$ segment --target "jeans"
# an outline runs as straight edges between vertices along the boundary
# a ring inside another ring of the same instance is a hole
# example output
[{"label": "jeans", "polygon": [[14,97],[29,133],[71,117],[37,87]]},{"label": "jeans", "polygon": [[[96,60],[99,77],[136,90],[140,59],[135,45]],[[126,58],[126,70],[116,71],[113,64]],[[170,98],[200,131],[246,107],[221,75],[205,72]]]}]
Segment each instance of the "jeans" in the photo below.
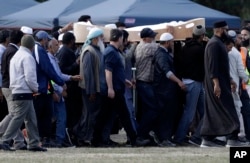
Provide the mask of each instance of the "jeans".
[{"label": "jeans", "polygon": [[160,108],[156,105],[158,104],[156,98],[155,94],[154,89],[151,83],[149,83],[141,81],[137,81],[136,86],[139,98],[140,98],[142,104],[141,112],[141,116],[137,132],[138,137],[145,138],[147,137],[150,130],[152,129],[154,121],[155,121],[160,112]]},{"label": "jeans", "polygon": [[241,112],[243,117],[245,130],[246,136],[247,139],[250,140],[250,99],[248,94],[246,90],[242,90],[240,97],[242,104]]},{"label": "jeans", "polygon": [[124,94],[126,102],[127,107],[129,111],[131,120],[134,128],[136,130],[138,125],[136,121],[135,113],[135,109],[133,105],[133,96],[131,88],[126,88],[125,90],[125,94]]},{"label": "jeans", "polygon": [[[186,105],[185,103],[183,114],[179,123],[175,136],[175,140],[178,142],[183,142],[189,129],[189,127],[193,120],[197,110],[198,110],[201,120],[204,114],[204,91],[203,86],[201,82],[193,81],[195,82],[189,83],[191,84],[186,84]],[[200,131],[200,125],[201,127],[200,123],[198,126],[199,126],[196,130],[196,132],[201,132]],[[197,137],[199,135],[196,133]]]},{"label": "jeans", "polygon": [[60,98],[62,99],[58,102],[54,102],[54,116],[56,119],[56,142],[59,143],[63,143],[64,140],[66,135],[65,131],[66,127],[66,109],[65,104],[63,100],[63,98]]}]

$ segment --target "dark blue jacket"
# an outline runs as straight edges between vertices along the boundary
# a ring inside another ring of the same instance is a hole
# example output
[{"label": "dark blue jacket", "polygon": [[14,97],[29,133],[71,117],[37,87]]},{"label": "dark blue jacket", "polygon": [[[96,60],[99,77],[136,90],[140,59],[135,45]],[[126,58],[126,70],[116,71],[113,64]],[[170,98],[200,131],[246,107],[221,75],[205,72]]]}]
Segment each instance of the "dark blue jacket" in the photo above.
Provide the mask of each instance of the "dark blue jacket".
[{"label": "dark blue jacket", "polygon": [[173,58],[164,48],[160,47],[159,47],[156,52],[153,59],[154,69],[154,80],[153,85],[157,93],[158,92],[159,92],[171,95],[177,92],[177,84],[173,81],[166,77],[166,74],[170,71],[174,73],[175,73],[175,71],[173,63]]},{"label": "dark blue jacket", "polygon": [[[121,92],[119,93],[124,93],[125,91],[125,70],[124,66],[122,62],[122,57],[118,49],[111,45],[108,45],[104,52],[104,65],[103,63],[104,69],[108,70],[112,72],[112,77],[113,87],[114,91]],[[101,87],[102,90],[104,88],[107,94],[107,85]],[[104,84],[103,82],[102,84]]]},{"label": "dark blue jacket", "polygon": [[[64,81],[58,76],[53,67],[51,63],[47,53],[43,47],[38,43],[36,43],[35,48],[33,52],[33,54],[36,60],[37,64],[37,81],[39,86],[38,88],[38,92],[43,94],[47,94],[48,90],[48,84],[49,80],[52,80],[57,84],[61,86],[65,85],[64,84]],[[39,58],[36,57],[35,53],[37,47],[38,57]]]}]

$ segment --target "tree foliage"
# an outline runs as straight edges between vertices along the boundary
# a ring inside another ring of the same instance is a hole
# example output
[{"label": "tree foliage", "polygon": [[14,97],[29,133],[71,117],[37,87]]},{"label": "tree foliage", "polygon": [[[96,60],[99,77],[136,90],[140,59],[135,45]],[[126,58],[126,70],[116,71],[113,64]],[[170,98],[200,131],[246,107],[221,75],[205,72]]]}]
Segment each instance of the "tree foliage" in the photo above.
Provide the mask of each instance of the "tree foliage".
[{"label": "tree foliage", "polygon": [[227,13],[232,15],[239,16],[243,21],[246,20],[250,20],[250,10],[249,5],[250,7],[250,1],[248,0],[191,0],[195,2],[211,8]]}]

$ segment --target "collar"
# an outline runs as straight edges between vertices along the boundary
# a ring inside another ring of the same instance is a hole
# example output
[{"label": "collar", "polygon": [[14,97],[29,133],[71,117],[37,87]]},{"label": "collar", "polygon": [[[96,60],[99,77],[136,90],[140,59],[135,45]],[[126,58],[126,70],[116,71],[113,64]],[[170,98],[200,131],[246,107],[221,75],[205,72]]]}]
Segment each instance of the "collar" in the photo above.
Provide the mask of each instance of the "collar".
[{"label": "collar", "polygon": [[8,43],[11,45],[17,48],[18,49],[19,49],[19,45],[18,47],[17,45],[13,43]]},{"label": "collar", "polygon": [[168,51],[168,49],[161,45],[158,47],[160,47],[166,51],[166,53],[172,57],[174,57],[173,54]]}]

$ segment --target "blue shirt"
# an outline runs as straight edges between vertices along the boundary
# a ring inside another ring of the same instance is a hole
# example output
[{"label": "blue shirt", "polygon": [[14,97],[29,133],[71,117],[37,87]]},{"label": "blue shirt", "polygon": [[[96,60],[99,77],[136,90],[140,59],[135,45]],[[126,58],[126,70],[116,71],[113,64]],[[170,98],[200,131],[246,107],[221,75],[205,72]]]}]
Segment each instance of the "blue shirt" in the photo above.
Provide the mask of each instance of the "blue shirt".
[{"label": "blue shirt", "polygon": [[[52,54],[48,52],[48,55],[51,63],[54,68],[54,69],[59,77],[65,81],[69,81],[70,79],[70,75],[67,75],[62,73],[58,64],[58,61],[56,57]],[[53,85],[53,86],[56,92],[62,93],[63,89],[62,87],[56,84]]]},{"label": "blue shirt", "polygon": [[[125,89],[125,70],[119,50],[112,45],[108,45],[104,52],[104,69],[112,72],[112,77],[113,87],[114,91],[118,91],[119,92],[124,93]],[[106,92],[107,90],[107,83],[106,85]]]}]

